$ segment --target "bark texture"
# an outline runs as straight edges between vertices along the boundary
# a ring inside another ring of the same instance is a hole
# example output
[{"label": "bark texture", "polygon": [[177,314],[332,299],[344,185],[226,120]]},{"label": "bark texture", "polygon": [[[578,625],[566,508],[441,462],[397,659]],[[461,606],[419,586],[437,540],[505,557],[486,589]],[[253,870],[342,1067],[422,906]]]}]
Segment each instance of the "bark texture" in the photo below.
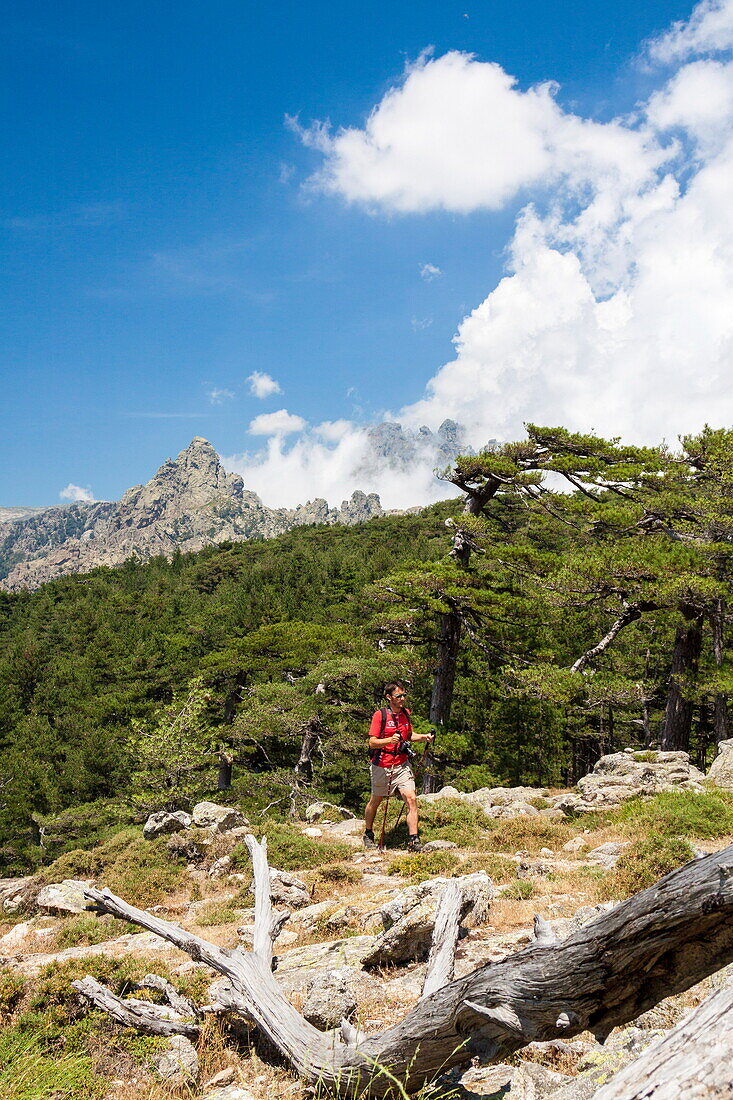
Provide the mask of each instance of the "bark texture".
[{"label": "bark texture", "polygon": [[705,1100],[733,1098],[733,987],[717,991],[666,1035],[655,1042],[640,1056],[594,1094],[593,1100]]},{"label": "bark texture", "polygon": [[687,622],[678,628],[676,634],[668,696],[661,739],[662,751],[688,751],[694,704],[693,700],[685,695],[685,687],[696,678],[702,644],[702,613],[691,607],[683,607],[682,612]]}]

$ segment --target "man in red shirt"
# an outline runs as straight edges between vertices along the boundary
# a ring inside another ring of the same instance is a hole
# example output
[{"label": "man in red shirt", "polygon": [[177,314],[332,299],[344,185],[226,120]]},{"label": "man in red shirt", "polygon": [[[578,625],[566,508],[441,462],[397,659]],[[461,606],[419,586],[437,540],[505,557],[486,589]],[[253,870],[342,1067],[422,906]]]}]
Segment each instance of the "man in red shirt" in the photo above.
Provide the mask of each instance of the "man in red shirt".
[{"label": "man in red shirt", "polygon": [[408,744],[433,740],[433,734],[413,734],[409,711],[404,706],[406,695],[404,685],[396,680],[385,685],[386,708],[375,712],[371,721],[369,735],[369,745],[371,762],[371,797],[365,809],[365,831],[363,841],[365,848],[377,848],[373,830],[377,810],[384,798],[398,790],[407,807],[408,851],[420,851],[422,847],[418,832],[418,811],[414,777],[409,764]]}]

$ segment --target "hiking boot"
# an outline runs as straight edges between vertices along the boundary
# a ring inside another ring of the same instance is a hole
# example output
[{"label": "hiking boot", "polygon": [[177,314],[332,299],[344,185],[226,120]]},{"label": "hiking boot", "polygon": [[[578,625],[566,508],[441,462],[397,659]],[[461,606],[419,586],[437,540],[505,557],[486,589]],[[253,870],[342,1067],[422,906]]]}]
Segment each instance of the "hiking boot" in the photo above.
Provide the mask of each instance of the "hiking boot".
[{"label": "hiking boot", "polygon": [[365,849],[376,849],[378,845],[374,838],[373,831],[365,831],[363,838],[363,845]]},{"label": "hiking boot", "polygon": [[410,836],[408,840],[407,847],[408,852],[415,853],[423,851],[423,845],[420,838],[417,834],[416,836]]}]

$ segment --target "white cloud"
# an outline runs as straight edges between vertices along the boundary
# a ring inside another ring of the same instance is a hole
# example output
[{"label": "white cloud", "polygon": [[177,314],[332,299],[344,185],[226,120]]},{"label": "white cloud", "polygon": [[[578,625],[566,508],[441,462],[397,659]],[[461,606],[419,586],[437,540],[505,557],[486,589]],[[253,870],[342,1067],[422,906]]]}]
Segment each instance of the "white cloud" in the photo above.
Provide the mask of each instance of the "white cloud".
[{"label": "white cloud", "polygon": [[59,494],[60,499],[75,502],[95,502],[95,498],[89,487],[81,487],[70,482]]},{"label": "white cloud", "polygon": [[302,417],[289,413],[285,408],[275,412],[266,414],[260,414],[251,421],[248,430],[252,435],[267,435],[281,437],[301,431],[306,427],[306,422]]},{"label": "white cloud", "polygon": [[233,391],[227,389],[214,387],[215,388],[208,392],[207,395],[211,404],[221,405],[227,400],[232,399],[236,396]]},{"label": "white cloud", "polygon": [[401,508],[443,499],[449,494],[444,484],[436,482],[432,472],[433,461],[415,463],[408,475],[396,473],[389,463],[378,459],[367,430],[347,421],[337,421],[302,433],[288,448],[281,434],[274,436],[260,453],[223,457],[222,461],[227,469],[241,474],[247,487],[255,491],[270,506],[294,507],[316,497],[323,497],[333,506],[348,498],[355,489],[378,493],[384,508]]},{"label": "white cloud", "polygon": [[716,53],[733,48],[733,0],[704,0],[695,7],[689,20],[676,22],[668,31],[649,44],[648,52],[651,59],[659,63],[668,64],[688,58],[695,55]]},{"label": "white cloud", "polygon": [[250,386],[250,393],[260,399],[264,399],[272,395],[282,393],[282,390],[278,382],[265,372],[255,371],[246,379]]},{"label": "white cloud", "polygon": [[363,129],[345,128],[333,134],[320,122],[300,135],[324,154],[324,165],[311,181],[312,186],[352,201],[391,211],[422,213],[438,209],[465,213],[479,209],[499,209],[532,187],[545,191],[565,179],[576,192],[587,188],[618,192],[643,185],[665,156],[648,132],[615,122],[600,124],[564,112],[555,101],[556,86],[548,82],[520,91],[514,78],[495,63],[477,61],[470,55],[453,51],[435,59],[424,56],[406,71],[400,84],[391,89],[371,113]]},{"label": "white cloud", "polygon": [[443,275],[443,272],[440,267],[431,263],[425,263],[420,266],[420,275],[423,280],[427,281],[431,281]]},{"label": "white cloud", "polygon": [[[733,424],[733,213],[730,182],[733,177],[733,66],[729,58],[706,56],[733,45],[732,5],[704,1],[689,19],[647,47],[646,56],[675,66],[656,76],[654,90],[630,117],[600,123],[563,110],[550,83],[523,91],[500,67],[457,53],[418,61],[373,109],[364,127],[331,132],[318,125],[300,135],[323,154],[323,166],[311,185],[376,211],[424,214],[440,209],[461,212],[496,209],[522,201],[509,246],[506,274],[458,326],[454,358],[433,374],[422,397],[396,414],[405,427],[437,426],[448,416],[467,426],[472,443],[520,437],[527,420],[651,443],[711,424]],[[368,431],[346,420],[310,428],[283,409],[260,429],[273,436],[261,453],[227,460],[267,502],[292,505],[319,494],[336,503],[356,488],[379,492],[387,508],[423,503],[449,495],[445,485],[436,485],[427,456],[401,472],[378,460]]]}]

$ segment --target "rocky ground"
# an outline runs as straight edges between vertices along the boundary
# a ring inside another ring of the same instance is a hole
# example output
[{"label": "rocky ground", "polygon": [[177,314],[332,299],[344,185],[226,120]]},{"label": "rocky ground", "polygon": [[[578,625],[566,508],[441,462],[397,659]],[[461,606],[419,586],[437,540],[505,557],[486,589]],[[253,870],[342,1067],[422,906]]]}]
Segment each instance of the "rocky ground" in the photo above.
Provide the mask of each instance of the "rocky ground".
[{"label": "rocky ground", "polygon": [[[339,807],[314,802],[298,826],[278,826],[269,837],[272,864],[278,853],[289,866],[271,871],[271,893],[276,909],[291,911],[276,942],[277,979],[292,1002],[320,1029],[334,1028],[345,1015],[367,1033],[380,1031],[401,1017],[418,998],[438,898],[448,878],[459,879],[464,898],[463,934],[457,954],[456,977],[521,949],[533,939],[533,917],[539,913],[561,939],[638,887],[640,830],[659,837],[670,833],[670,812],[685,813],[693,856],[720,849],[733,841],[733,742],[725,742],[708,778],[691,767],[684,753],[623,753],[604,758],[573,792],[506,787],[467,793],[448,788],[422,799],[426,849],[416,856],[395,847],[375,852],[362,849],[363,822]],[[82,891],[90,879],[49,880],[49,875],[0,881],[0,1009],[9,1034],[40,1011],[68,1028],[61,1040],[95,1024],[100,1031],[91,1046],[96,1093],[110,1100],[163,1099],[249,1100],[277,1092],[301,1100],[302,1085],[259,1053],[243,1021],[238,1032],[211,1020],[195,1047],[188,1039],[154,1039],[138,1050],[107,1018],[88,1010],[70,991],[71,980],[92,972],[110,982],[126,975],[118,991],[146,999],[144,972],[160,974],[200,1003],[217,1004],[217,983],[209,971],[153,935],[92,914]],[[160,894],[151,910],[222,946],[251,942],[253,927],[249,872],[241,854],[244,834],[261,831],[235,808],[201,802],[192,813],[156,814],[145,824],[145,839],[186,868],[177,888]],[[588,1033],[567,1041],[530,1044],[511,1065],[473,1066],[441,1083],[442,1091],[466,1097],[583,1100],[719,986],[733,982],[733,968],[727,968],[679,997],[670,998],[600,1044]],[[0,1045],[0,1100],[6,1096],[76,1098],[84,1091],[5,1092]],[[693,823],[719,805],[719,826]]]}]

